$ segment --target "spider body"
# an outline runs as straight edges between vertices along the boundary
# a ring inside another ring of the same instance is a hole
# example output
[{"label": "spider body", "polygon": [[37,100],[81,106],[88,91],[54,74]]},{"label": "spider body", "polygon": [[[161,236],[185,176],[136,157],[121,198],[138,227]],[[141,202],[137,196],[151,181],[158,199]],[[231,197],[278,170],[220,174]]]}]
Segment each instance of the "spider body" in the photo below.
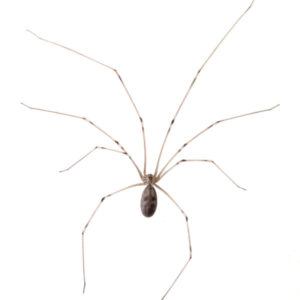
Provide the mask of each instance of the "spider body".
[{"label": "spider body", "polygon": [[60,172],[68,171],[96,150],[100,150],[112,151],[127,156],[138,173],[141,180],[141,182],[122,188],[105,196],[100,200],[83,229],[82,234],[82,253],[83,275],[83,292],[85,291],[86,283],[85,260],[85,234],[88,227],[105,199],[109,198],[118,193],[140,186],[145,186],[144,190],[141,197],[141,211],[144,216],[149,218],[153,216],[157,208],[157,196],[156,189],[163,193],[178,209],[184,218],[186,225],[189,253],[186,262],[161,299],[166,297],[185,269],[192,258],[192,246],[189,225],[189,219],[186,213],[170,195],[170,194],[157,184],[163,177],[180,164],[190,162],[203,162],[213,165],[237,187],[243,190],[246,190],[239,185],[211,159],[182,159],[170,167],[168,167],[175,157],[187,146],[193,141],[205,132],[209,130],[213,127],[224,122],[259,113],[270,111],[277,107],[278,105],[270,108],[231,117],[216,121],[198,133],[181,146],[160,170],[160,163],[163,151],[168,137],[176,118],[190,91],[194,85],[199,75],[210,59],[231,31],[253,5],[253,0],[250,5],[239,17],[229,29],[210,54],[197,72],[181,102],[170,124],[163,142],[158,158],[154,174],[147,174],[146,170],[147,166],[146,143],[145,132],[143,120],[128,89],[118,71],[114,68],[88,56],[70,48],[43,38],[28,30],[31,33],[41,40],[60,47],[77,54],[102,66],[110,70],[116,74],[131,102],[136,112],[141,125],[144,149],[144,167],[143,172],[132,157],[118,141],[96,124],[85,117],[67,113],[33,107],[22,103],[25,106],[30,109],[47,112],[82,120],[88,123],[95,128],[112,141],[120,149],[113,149],[101,146],[96,146],[80,159],[67,168]]},{"label": "spider body", "polygon": [[141,201],[141,208],[142,214],[146,217],[152,217],[154,214],[156,210],[157,206],[157,194],[155,189],[151,183],[147,185],[142,194]]}]

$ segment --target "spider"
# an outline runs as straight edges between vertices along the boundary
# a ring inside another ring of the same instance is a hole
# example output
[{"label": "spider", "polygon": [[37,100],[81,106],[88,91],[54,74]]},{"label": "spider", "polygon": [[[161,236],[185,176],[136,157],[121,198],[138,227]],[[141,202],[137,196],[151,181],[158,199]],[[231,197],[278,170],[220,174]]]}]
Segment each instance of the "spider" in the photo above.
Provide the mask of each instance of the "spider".
[{"label": "spider", "polygon": [[240,15],[218,43],[198,70],[182,100],[169,126],[161,147],[157,161],[154,174],[147,174],[147,157],[146,138],[143,120],[131,95],[118,70],[84,54],[65,46],[41,37],[29,30],[26,30],[37,38],[43,41],[65,49],[92,61],[114,72],[121,83],[135,110],[139,120],[141,127],[143,139],[144,153],[143,173],[132,157],[118,141],[92,121],[84,117],[76,115],[39,108],[33,107],[23,103],[21,104],[32,110],[42,111],[79,119],[83,120],[99,130],[103,134],[113,141],[120,150],[97,146],[95,147],[73,164],[60,172],[68,171],[96,150],[100,150],[113,151],[121,154],[127,156],[139,174],[140,182],[120,189],[103,197],[95,208],[83,229],[82,234],[82,256],[83,278],[83,293],[85,292],[86,284],[85,257],[84,252],[85,234],[88,227],[104,200],[120,192],[139,186],[146,186],[141,197],[141,212],[146,217],[152,217],[156,211],[157,205],[157,197],[156,188],[164,194],[171,200],[185,218],[188,239],[189,255],[186,262],[178,274],[162,297],[163,300],[166,297],[186,268],[192,258],[192,247],[188,216],[178,203],[172,198],[168,192],[158,185],[158,182],[167,174],[177,166],[182,163],[189,162],[203,162],[212,164],[237,187],[243,190],[247,190],[235,182],[215,161],[204,159],[184,159],[180,160],[173,165],[169,166],[176,156],[193,141],[205,132],[217,125],[223,122],[233,120],[239,118],[272,110],[279,106],[279,104],[270,108],[256,111],[218,120],[199,132],[180,147],[171,157],[164,166],[160,170],[160,163],[163,151],[167,141],[168,137],[178,115],[190,92],[201,72],[213,55],[233,29],[251,8],[255,0],[253,0],[245,11]]}]

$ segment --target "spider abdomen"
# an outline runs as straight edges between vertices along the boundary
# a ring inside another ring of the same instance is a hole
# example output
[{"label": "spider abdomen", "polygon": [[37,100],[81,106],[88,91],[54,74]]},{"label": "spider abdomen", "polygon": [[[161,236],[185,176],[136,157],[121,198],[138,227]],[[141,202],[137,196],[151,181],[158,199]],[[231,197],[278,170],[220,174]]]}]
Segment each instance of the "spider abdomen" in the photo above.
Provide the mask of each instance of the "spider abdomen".
[{"label": "spider abdomen", "polygon": [[157,206],[157,196],[155,188],[150,184],[148,184],[144,190],[142,194],[141,201],[141,208],[142,214],[146,217],[152,217],[154,214],[156,210]]}]

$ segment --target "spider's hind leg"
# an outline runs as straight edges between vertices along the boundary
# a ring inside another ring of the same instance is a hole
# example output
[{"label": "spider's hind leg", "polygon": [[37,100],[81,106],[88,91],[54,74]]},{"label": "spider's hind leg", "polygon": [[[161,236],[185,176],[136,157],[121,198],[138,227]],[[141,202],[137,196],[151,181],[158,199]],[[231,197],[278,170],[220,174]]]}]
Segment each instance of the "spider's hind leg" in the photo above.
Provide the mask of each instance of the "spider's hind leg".
[{"label": "spider's hind leg", "polygon": [[192,258],[192,251],[191,238],[189,225],[188,216],[172,197],[162,188],[156,184],[153,185],[158,188],[160,190],[173,202],[183,215],[185,219],[186,223],[188,238],[189,252],[189,256],[186,262],[183,267],[164,295],[163,294],[162,300],[165,299],[165,298],[173,287],[181,275],[182,274]]},{"label": "spider's hind leg", "polygon": [[102,198],[97,206],[93,212],[91,216],[86,224],[83,229],[82,234],[82,257],[83,275],[83,282],[84,280],[83,289],[83,294],[85,291],[86,285],[86,281],[85,262],[85,239],[85,233],[87,229],[87,228],[97,212],[102,203],[105,199],[122,191],[128,190],[128,189],[139,186],[144,185],[144,183],[140,183],[132,185],[131,185],[124,188],[118,190],[112,193],[107,195]]}]

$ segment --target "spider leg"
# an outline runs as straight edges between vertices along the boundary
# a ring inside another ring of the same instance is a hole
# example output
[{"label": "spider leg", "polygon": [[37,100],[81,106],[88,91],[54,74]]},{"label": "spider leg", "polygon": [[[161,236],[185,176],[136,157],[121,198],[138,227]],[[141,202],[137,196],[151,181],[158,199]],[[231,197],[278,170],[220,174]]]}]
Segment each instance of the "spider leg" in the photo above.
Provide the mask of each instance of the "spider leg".
[{"label": "spider leg", "polygon": [[244,114],[228,118],[216,121],[203,130],[201,131],[188,141],[180,147],[174,155],[173,155],[162,169],[159,174],[158,177],[162,176],[161,175],[170,163],[185,147],[202,134],[216,125],[221,123],[227,121],[243,117],[251,115],[265,112],[270,111],[278,107],[279,105],[279,104],[275,106],[267,109],[257,111]]},{"label": "spider leg", "polygon": [[30,109],[35,110],[52,113],[61,115],[75,118],[83,120],[87,122],[100,131],[104,134],[120,147],[124,154],[128,156],[128,157],[134,165],[138,172],[141,178],[143,178],[143,174],[142,173],[135,162],[122,145],[110,135],[103,130],[94,123],[88,119],[84,117],[79,116],[66,113],[59,112],[55,111],[47,110],[45,109],[32,107],[26,104],[22,103],[21,104]]},{"label": "spider leg", "polygon": [[184,162],[207,162],[212,164],[222,173],[237,187],[241,189],[246,191],[246,189],[237,184],[220,166],[212,160],[202,159],[191,159],[185,160],[187,159],[182,159],[175,164],[164,172],[159,178],[159,180],[162,178],[169,172],[174,168],[180,164]]},{"label": "spider leg", "polygon": [[80,162],[91,154],[96,150],[99,149],[103,150],[107,150],[123,154],[127,155],[126,154],[126,152],[113,149],[107,148],[105,147],[97,146],[95,147],[82,157],[74,163],[67,168],[59,171],[60,172],[64,172],[68,171]]},{"label": "spider leg", "polygon": [[111,70],[116,74],[120,81],[134,108],[138,116],[141,126],[143,138],[144,150],[144,175],[146,174],[147,156],[146,141],[144,125],[143,120],[131,95],[128,89],[118,71],[118,70],[95,59],[90,57],[86,55],[61,44],[51,41],[41,37],[30,30],[26,30],[37,38],[43,41],[54,45],[65,49],[83,57]]},{"label": "spider leg", "polygon": [[185,219],[186,223],[188,238],[189,252],[189,256],[187,262],[186,262],[181,270],[164,295],[163,294],[162,300],[165,299],[165,298],[173,287],[185,269],[192,258],[192,250],[191,239],[190,230],[189,226],[188,217],[184,211],[183,210],[171,196],[162,188],[156,184],[153,185],[155,186],[160,190],[173,202],[183,215]]},{"label": "spider leg", "polygon": [[82,256],[83,274],[83,278],[84,282],[83,289],[83,294],[85,291],[86,285],[86,281],[85,262],[85,254],[84,249],[85,251],[84,243],[85,233],[87,228],[94,217],[99,208],[105,199],[114,195],[122,191],[128,190],[128,189],[139,186],[144,185],[144,183],[139,183],[137,184],[131,185],[124,188],[118,190],[112,193],[107,195],[102,198],[97,206],[93,212],[91,216],[86,224],[83,229],[82,234]]},{"label": "spider leg", "polygon": [[155,175],[156,176],[158,172],[160,160],[168,137],[175,120],[185,101],[196,81],[199,75],[210,59],[215,53],[216,51],[231,32],[234,28],[244,16],[251,8],[254,3],[255,0],[253,0],[250,5],[239,17],[233,24],[222,38],[217,45],[209,55],[200,68],[197,72],[188,89],[186,93],[183,98],[183,99],[172,120],[170,124],[163,142],[157,162],[155,172],[154,176]]}]

